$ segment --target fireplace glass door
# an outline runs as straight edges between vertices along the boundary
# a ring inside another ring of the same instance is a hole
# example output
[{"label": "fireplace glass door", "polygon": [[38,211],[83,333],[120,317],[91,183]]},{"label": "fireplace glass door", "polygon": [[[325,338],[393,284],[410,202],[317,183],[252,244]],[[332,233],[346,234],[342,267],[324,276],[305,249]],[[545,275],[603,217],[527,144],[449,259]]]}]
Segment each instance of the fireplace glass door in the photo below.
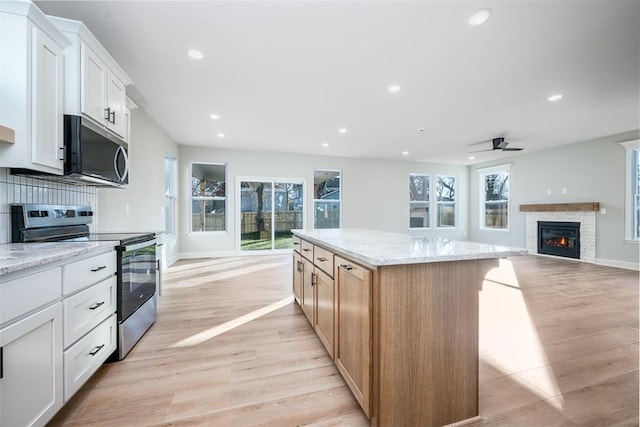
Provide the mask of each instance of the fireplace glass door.
[{"label": "fireplace glass door", "polygon": [[538,253],[580,259],[580,223],[574,222],[546,222],[540,221],[538,224]]}]

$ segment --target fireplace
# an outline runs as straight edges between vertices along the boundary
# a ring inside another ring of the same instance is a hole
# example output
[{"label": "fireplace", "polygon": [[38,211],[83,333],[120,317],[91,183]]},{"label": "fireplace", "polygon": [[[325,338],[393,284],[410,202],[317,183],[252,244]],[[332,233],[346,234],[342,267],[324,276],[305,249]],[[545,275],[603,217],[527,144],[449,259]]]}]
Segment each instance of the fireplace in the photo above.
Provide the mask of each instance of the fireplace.
[{"label": "fireplace", "polygon": [[558,222],[538,221],[538,253],[580,259],[580,222]]}]

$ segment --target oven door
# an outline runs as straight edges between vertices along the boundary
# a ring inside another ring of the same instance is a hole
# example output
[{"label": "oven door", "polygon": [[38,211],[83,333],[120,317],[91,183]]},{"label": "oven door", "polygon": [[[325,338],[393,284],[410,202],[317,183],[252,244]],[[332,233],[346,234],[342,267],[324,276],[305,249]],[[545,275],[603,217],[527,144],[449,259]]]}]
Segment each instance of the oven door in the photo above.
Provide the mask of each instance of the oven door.
[{"label": "oven door", "polygon": [[156,282],[156,251],[155,240],[152,240],[144,242],[121,247],[119,251],[121,255],[119,278],[118,313],[118,320],[122,322],[125,320],[143,304],[155,294]]}]

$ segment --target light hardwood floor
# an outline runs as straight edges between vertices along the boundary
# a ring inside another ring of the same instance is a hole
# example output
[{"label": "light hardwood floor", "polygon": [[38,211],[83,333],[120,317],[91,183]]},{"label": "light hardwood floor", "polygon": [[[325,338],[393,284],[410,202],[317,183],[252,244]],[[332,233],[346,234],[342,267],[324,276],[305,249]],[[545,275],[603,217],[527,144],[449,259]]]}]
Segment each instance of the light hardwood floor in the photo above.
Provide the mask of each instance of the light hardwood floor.
[{"label": "light hardwood floor", "polygon": [[[224,426],[368,425],[367,420],[300,310],[291,300],[291,255],[272,255],[216,259],[182,260],[165,273],[164,292],[159,304],[158,321],[123,361],[103,366],[50,423],[55,426],[152,426],[191,425]],[[480,414],[485,425],[520,426],[638,426],[638,272],[541,257],[527,256],[501,261],[501,267],[490,272],[480,294]]]}]

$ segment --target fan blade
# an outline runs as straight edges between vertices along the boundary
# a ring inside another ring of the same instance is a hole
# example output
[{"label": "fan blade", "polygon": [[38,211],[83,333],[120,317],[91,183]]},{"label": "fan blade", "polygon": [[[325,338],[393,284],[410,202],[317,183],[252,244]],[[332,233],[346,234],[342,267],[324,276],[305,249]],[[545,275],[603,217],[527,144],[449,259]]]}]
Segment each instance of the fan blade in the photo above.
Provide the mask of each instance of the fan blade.
[{"label": "fan blade", "polygon": [[482,150],[468,152],[471,154],[472,153],[486,152],[490,151],[494,151],[494,149],[488,149],[486,150]]},{"label": "fan blade", "polygon": [[523,150],[523,148],[502,148],[502,151],[519,151]]}]

